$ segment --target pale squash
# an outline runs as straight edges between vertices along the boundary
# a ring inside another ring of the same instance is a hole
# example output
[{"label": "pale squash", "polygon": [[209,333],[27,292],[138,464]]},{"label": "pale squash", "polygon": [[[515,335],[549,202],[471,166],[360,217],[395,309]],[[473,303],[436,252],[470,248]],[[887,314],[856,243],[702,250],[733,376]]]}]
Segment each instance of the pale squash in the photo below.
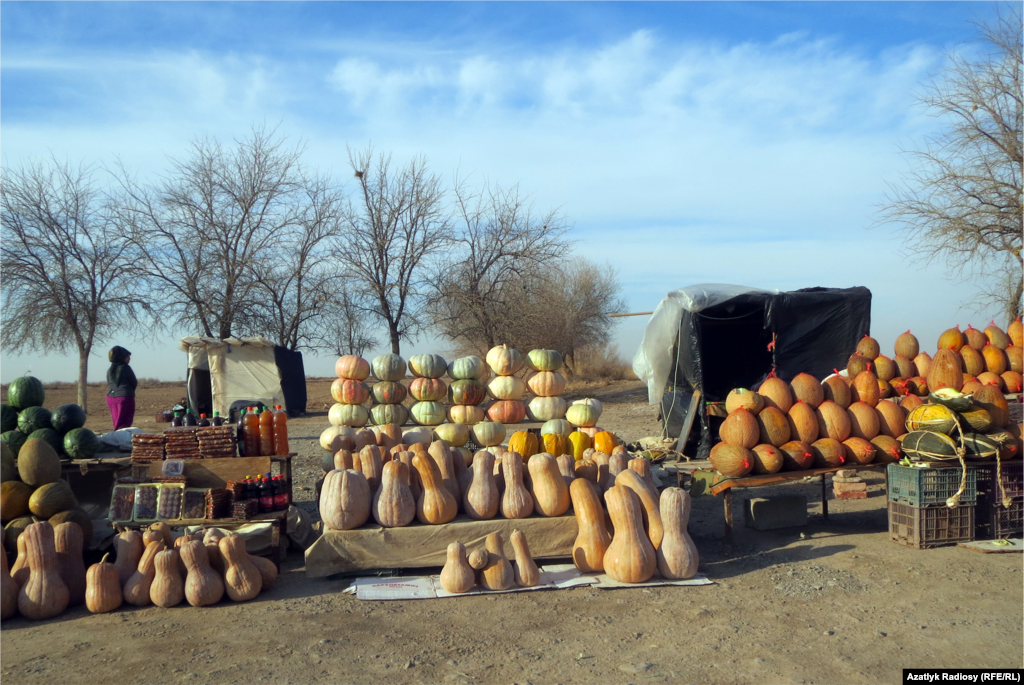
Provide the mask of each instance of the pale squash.
[{"label": "pale squash", "polygon": [[392,461],[383,465],[383,470],[381,486],[374,495],[372,509],[374,518],[379,525],[386,528],[407,526],[416,517],[416,503],[410,488],[407,484],[408,476],[403,479],[401,470],[409,468],[400,461]]},{"label": "pale squash", "polygon": [[460,501],[472,483],[473,475],[471,469],[473,454],[467,448],[449,447],[455,474],[455,478],[460,494]]},{"label": "pale squash", "polygon": [[107,553],[102,557],[101,561],[90,566],[86,574],[86,586],[85,603],[88,610],[93,613],[107,613],[120,607],[123,602],[123,597],[119,577],[119,571],[116,565],[107,561],[111,554]]},{"label": "pale squash", "polygon": [[534,587],[540,583],[540,571],[532,557],[525,534],[515,528],[510,535],[510,541],[513,547],[515,560],[513,565],[514,579],[515,583],[521,587]]},{"label": "pale squash", "polygon": [[598,491],[594,484],[585,479],[578,478],[569,486],[570,494],[579,532],[573,544],[572,555],[574,563],[579,570],[585,573],[601,573],[604,569],[603,563],[604,555],[612,541],[605,525],[605,519]]},{"label": "pale squash", "polygon": [[485,544],[488,554],[487,565],[480,571],[480,583],[485,589],[494,590],[507,590],[511,588],[515,581],[513,569],[504,552],[504,546],[502,536],[497,532],[492,532],[485,537]]},{"label": "pale squash", "polygon": [[369,519],[372,500],[372,494],[367,480],[362,472],[355,470],[335,470],[326,474],[321,494],[319,509],[321,518],[327,527],[336,530],[351,530],[364,524]]},{"label": "pale squash", "polygon": [[591,460],[583,460],[575,462],[574,472],[577,479],[585,479],[597,486],[599,474],[597,464]]},{"label": "pale squash", "polygon": [[[651,578],[657,568],[657,558],[655,549],[643,528],[642,517],[642,507],[639,499],[633,490],[623,485],[615,485],[605,493],[605,499],[614,530],[612,540],[603,558],[604,571],[614,580],[627,583],[641,583]],[[624,471],[620,476],[634,472]],[[636,481],[641,482],[637,476]]]},{"label": "pale squash", "polygon": [[509,452],[507,457],[502,458],[502,470],[505,481],[505,490],[502,497],[501,508],[502,515],[508,519],[526,518],[534,511],[534,502],[524,483],[523,474],[523,461],[517,452]]},{"label": "pale squash", "polygon": [[122,588],[137,569],[145,548],[142,534],[136,530],[123,530],[114,540],[116,556],[115,564],[118,569],[119,581]]},{"label": "pale squash", "polygon": [[136,570],[126,583],[123,589],[124,601],[137,606],[145,606],[151,603],[150,588],[155,576],[155,556],[167,547],[162,538],[151,542],[147,545]]},{"label": "pale squash", "polygon": [[363,474],[366,479],[370,494],[376,493],[380,486],[383,467],[383,463],[379,447],[375,444],[363,446],[358,455],[359,459],[359,469]]},{"label": "pale squash", "polygon": [[429,456],[433,459],[441,476],[441,482],[457,503],[461,500],[461,492],[455,470],[454,460],[450,451],[444,441],[440,440],[436,440],[430,444],[428,451]]},{"label": "pale squash", "polygon": [[692,578],[698,570],[699,557],[696,547],[687,530],[691,509],[691,502],[689,494],[679,487],[669,487],[662,492],[660,498],[660,509],[664,530],[664,536],[657,552],[658,569],[662,577],[669,579],[685,579]]},{"label": "pale squash", "polygon": [[549,517],[562,515],[567,511],[570,505],[570,498],[567,486],[558,467],[556,460],[552,455],[545,453],[539,453],[530,457],[528,464],[532,485],[530,492],[534,502],[534,510],[538,515]]},{"label": "pale squash", "polygon": [[59,573],[69,591],[69,606],[76,606],[84,603],[86,591],[86,571],[83,559],[83,535],[80,525],[70,522],[64,522],[54,527],[54,541]]},{"label": "pale squash", "polygon": [[627,469],[616,476],[614,485],[627,487],[636,494],[641,505],[641,513],[643,528],[655,549],[659,548],[664,532],[660,512],[657,490],[637,473],[631,469]]},{"label": "pale squash", "polygon": [[225,565],[225,572],[224,581],[226,593],[231,600],[238,602],[251,600],[258,595],[262,587],[262,577],[259,571],[251,562],[245,547],[245,539],[238,535],[231,533],[220,539],[219,546]]},{"label": "pale squash", "polygon": [[405,465],[406,469],[401,472],[402,476],[409,488],[414,501],[418,500],[419,497],[422,492],[422,484],[417,470],[413,467],[412,460],[414,453],[411,451],[403,451],[396,454],[396,460]]},{"label": "pale squash", "polygon": [[414,454],[412,461],[413,465],[418,473],[422,486],[422,491],[417,500],[416,516],[421,523],[435,525],[444,524],[454,519],[458,512],[458,502],[444,485],[437,464],[430,455]]},{"label": "pale squash", "polygon": [[463,503],[463,509],[468,516],[475,520],[492,519],[496,514],[500,504],[500,494],[494,476],[494,457],[489,451],[481,450],[474,457],[471,483],[464,496]]},{"label": "pale squash", "polygon": [[556,457],[556,461],[559,470],[567,486],[568,487],[576,477],[575,472],[575,466],[576,462],[572,456],[568,454],[564,454]]},{"label": "pale squash", "polygon": [[150,587],[150,598],[153,604],[162,608],[169,608],[180,604],[184,599],[184,581],[180,574],[178,567],[178,551],[172,548],[161,551],[155,557],[155,575]]},{"label": "pale squash", "polygon": [[[635,457],[627,462],[628,469],[636,472],[652,489],[657,490],[657,486],[654,480],[650,461],[641,457]],[[616,476],[619,474],[613,474]]]},{"label": "pale squash", "polygon": [[250,562],[257,570],[261,577],[261,592],[269,590],[278,577],[278,570],[274,563],[270,559],[249,554],[248,558]]},{"label": "pale squash", "polygon": [[[334,454],[333,461],[333,468],[336,470],[348,470],[352,469],[361,470],[361,461],[358,455],[353,455],[351,451],[346,449],[340,449]],[[357,467],[357,461],[359,461],[359,466]]]},{"label": "pale squash", "polygon": [[609,462],[609,472],[612,477],[617,476],[620,472],[629,468],[629,463],[630,459],[627,453],[621,452],[615,452],[610,455]]},{"label": "pale squash", "polygon": [[21,615],[31,620],[44,620],[60,614],[67,608],[69,600],[68,588],[60,576],[57,561],[53,528],[46,522],[28,525],[20,537],[25,538],[26,557],[29,570],[28,578],[18,592],[18,609]]},{"label": "pale squash", "polygon": [[199,541],[189,541],[182,546],[180,552],[187,569],[187,574],[184,587],[185,597],[189,604],[197,607],[213,605],[220,601],[224,593],[224,585],[222,577],[210,565],[208,547]]},{"label": "pale squash", "polygon": [[463,544],[457,541],[448,544],[446,562],[440,574],[440,584],[446,591],[457,594],[468,592],[475,584],[475,572],[470,566],[466,557],[466,550]]},{"label": "pale squash", "polygon": [[476,571],[479,571],[486,567],[488,556],[486,549],[476,549],[468,555],[467,562],[472,569]]}]

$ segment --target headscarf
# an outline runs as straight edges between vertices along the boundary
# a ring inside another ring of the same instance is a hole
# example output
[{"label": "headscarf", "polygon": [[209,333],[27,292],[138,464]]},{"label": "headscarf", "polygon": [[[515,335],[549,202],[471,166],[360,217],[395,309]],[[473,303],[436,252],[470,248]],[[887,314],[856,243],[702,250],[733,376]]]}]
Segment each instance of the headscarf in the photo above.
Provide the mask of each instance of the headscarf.
[{"label": "headscarf", "polygon": [[108,353],[108,358],[110,362],[114,364],[125,363],[128,358],[131,354],[131,352],[125,348],[120,346],[113,346]]}]

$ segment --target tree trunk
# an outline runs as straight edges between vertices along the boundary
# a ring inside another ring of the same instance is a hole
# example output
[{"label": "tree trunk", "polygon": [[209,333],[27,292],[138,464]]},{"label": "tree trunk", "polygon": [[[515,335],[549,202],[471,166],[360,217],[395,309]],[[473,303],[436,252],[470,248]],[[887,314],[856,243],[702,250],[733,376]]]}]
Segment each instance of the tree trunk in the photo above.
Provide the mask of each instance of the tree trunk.
[{"label": "tree trunk", "polygon": [[389,323],[389,333],[392,349],[392,353],[396,354],[400,354],[400,339],[397,324]]},{"label": "tree trunk", "polygon": [[87,377],[89,360],[89,356],[91,352],[91,346],[86,346],[79,349],[79,367],[77,397],[77,403],[87,415],[89,413],[87,399]]}]

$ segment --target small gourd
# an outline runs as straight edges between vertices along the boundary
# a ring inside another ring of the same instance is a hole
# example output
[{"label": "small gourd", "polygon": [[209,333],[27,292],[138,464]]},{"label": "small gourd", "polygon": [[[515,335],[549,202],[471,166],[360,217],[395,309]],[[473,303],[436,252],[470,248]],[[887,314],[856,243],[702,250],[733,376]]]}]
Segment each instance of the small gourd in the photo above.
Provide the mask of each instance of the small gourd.
[{"label": "small gourd", "polygon": [[564,454],[556,457],[556,462],[559,470],[567,487],[571,485],[572,481],[576,479],[575,468],[576,462],[572,455]]},{"label": "small gourd", "polygon": [[31,620],[44,620],[60,614],[67,608],[69,600],[68,589],[58,571],[53,529],[49,523],[44,522],[28,525],[21,536],[26,538],[25,543],[29,573],[28,579],[18,592],[18,609],[21,615]]},{"label": "small gourd", "polygon": [[656,550],[660,544],[663,536],[663,524],[661,518],[659,501],[657,491],[649,484],[635,471],[631,469],[627,469],[619,474],[616,478],[616,485],[627,487],[638,496],[641,506],[642,523],[650,541]]},{"label": "small gourd", "polygon": [[249,562],[257,569],[261,577],[261,592],[269,590],[278,577],[278,570],[275,564],[270,559],[249,554]]},{"label": "small gourd", "polygon": [[538,515],[550,517],[563,515],[568,509],[570,504],[568,489],[554,457],[547,453],[539,453],[530,457],[528,465],[532,482],[531,495],[534,501],[534,510]]},{"label": "small gourd", "polygon": [[65,522],[57,525],[54,529],[55,548],[60,576],[67,586],[69,594],[69,606],[76,606],[84,603],[86,590],[86,571],[83,558],[83,535],[81,527],[77,523]]},{"label": "small gourd", "polygon": [[158,541],[164,541],[163,532],[158,529],[148,528],[142,532],[142,537],[144,548],[149,546],[152,543]]},{"label": "small gourd", "polygon": [[138,568],[125,584],[123,591],[125,601],[136,606],[145,606],[151,603],[150,592],[151,585],[155,577],[155,558],[158,553],[164,550],[166,546],[161,536],[160,540],[154,540],[148,544],[140,560]]},{"label": "small gourd", "polygon": [[523,587],[533,587],[540,583],[540,572],[530,553],[525,534],[515,528],[510,535],[510,540],[513,546],[515,557],[515,562],[513,566],[515,584]]},{"label": "small gourd", "polygon": [[641,457],[639,457],[628,460],[628,468],[634,471],[644,479],[651,487],[656,489],[656,485],[654,481],[650,463],[649,461]]},{"label": "small gourd", "polygon": [[658,569],[662,577],[670,579],[689,579],[697,573],[699,558],[697,549],[687,531],[687,526],[690,514],[691,502],[689,493],[677,487],[668,487],[660,495],[660,510],[664,528],[664,534],[661,544],[657,550],[657,559]]},{"label": "small gourd", "polygon": [[502,460],[502,467],[505,483],[505,491],[502,497],[501,506],[502,515],[508,519],[527,518],[534,510],[534,502],[523,481],[523,465],[522,460],[518,453],[510,452]]},{"label": "small gourd", "polygon": [[[5,549],[0,544],[0,580],[0,621],[12,617],[17,610],[18,596],[19,589],[14,579],[9,575],[6,553]],[[120,592],[119,586],[117,591]]]},{"label": "small gourd", "polygon": [[604,571],[603,558],[612,540],[605,525],[604,513],[595,484],[586,479],[578,478],[572,482],[569,489],[579,531],[572,548],[572,558],[577,568],[584,573],[598,573]]},{"label": "small gourd", "polygon": [[150,525],[149,530],[156,532],[160,534],[167,548],[171,548],[173,545],[174,536],[171,527],[166,522],[158,521]]},{"label": "small gourd", "polygon": [[380,449],[376,444],[371,444],[362,448],[358,455],[360,464],[359,468],[366,479],[371,495],[380,487],[383,465]]},{"label": "small gourd", "polygon": [[440,582],[443,588],[449,592],[459,594],[467,592],[475,585],[475,574],[473,568],[469,565],[466,555],[466,550],[463,544],[459,542],[451,542],[447,548],[447,560],[440,574]]},{"label": "small gourd", "polygon": [[184,590],[186,600],[193,606],[199,607],[213,605],[220,601],[224,593],[224,583],[221,575],[212,568],[209,561],[208,547],[200,541],[189,541],[182,546],[180,552],[187,569]]},{"label": "small gourd", "polygon": [[155,575],[150,587],[150,598],[153,604],[162,608],[169,608],[180,604],[184,599],[184,581],[179,573],[178,566],[178,550],[171,548],[159,552],[155,558]]},{"label": "small gourd", "polygon": [[437,525],[447,523],[456,517],[458,510],[458,502],[444,485],[437,464],[431,456],[418,453],[413,456],[412,463],[419,475],[422,485],[422,492],[417,500],[416,515],[419,521],[426,524]]},{"label": "small gourd", "polygon": [[136,571],[146,546],[143,540],[143,536],[138,530],[124,530],[114,539],[116,555],[115,564],[118,569],[119,579],[122,589],[128,580]]},{"label": "small gourd", "polygon": [[375,521],[383,527],[405,527],[416,517],[416,502],[407,483],[408,477],[403,478],[402,471],[409,468],[400,461],[392,461],[384,464],[381,485],[374,496],[372,511]]},{"label": "small gourd", "polygon": [[356,458],[349,449],[340,449],[333,455],[333,467],[337,470],[355,469]]},{"label": "small gourd", "polygon": [[501,499],[493,473],[494,467],[494,456],[486,450],[481,450],[474,456],[471,482],[465,493],[463,503],[463,509],[468,516],[475,520],[492,519],[497,513]]},{"label": "small gourd", "polygon": [[604,570],[615,581],[630,583],[641,583],[651,578],[657,567],[657,559],[655,549],[643,528],[641,513],[643,509],[637,496],[631,489],[622,485],[616,485],[609,489],[605,494],[608,511],[612,521],[614,532],[612,541],[603,558]]},{"label": "small gourd", "polygon": [[335,470],[326,474],[321,493],[319,509],[321,517],[327,527],[336,530],[351,530],[364,524],[370,516],[372,494],[368,481],[363,472],[354,470]]},{"label": "small gourd", "polygon": [[461,494],[455,472],[454,461],[451,453],[444,441],[440,440],[436,440],[430,444],[428,451],[429,456],[433,458],[438,468],[444,486],[458,503],[461,499]]},{"label": "small gourd", "polygon": [[109,552],[102,557],[101,562],[91,565],[86,574],[86,586],[85,603],[88,610],[93,613],[107,613],[120,607],[123,601],[123,596],[119,578],[119,570],[116,565],[107,561]]},{"label": "small gourd", "polygon": [[225,590],[229,598],[236,602],[248,601],[256,597],[262,588],[262,577],[259,571],[251,562],[245,548],[245,539],[236,534],[230,533],[220,540],[219,547],[225,563],[225,573],[224,580]]},{"label": "small gourd", "polygon": [[500,533],[492,532],[485,537],[485,544],[488,554],[487,564],[480,574],[480,582],[483,587],[490,590],[509,590],[515,582],[513,569],[504,552],[503,541]]},{"label": "small gourd", "polygon": [[479,571],[486,567],[488,556],[486,549],[476,549],[468,555],[468,563],[471,568],[477,571]]}]

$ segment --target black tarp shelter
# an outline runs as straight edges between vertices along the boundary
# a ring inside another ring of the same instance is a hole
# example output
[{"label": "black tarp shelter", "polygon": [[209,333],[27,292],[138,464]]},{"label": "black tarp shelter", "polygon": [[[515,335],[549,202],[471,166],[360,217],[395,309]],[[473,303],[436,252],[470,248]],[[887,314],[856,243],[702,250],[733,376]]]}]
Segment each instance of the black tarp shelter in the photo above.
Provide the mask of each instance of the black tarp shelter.
[{"label": "black tarp shelter", "polygon": [[633,360],[633,368],[639,378],[647,382],[650,405],[659,405],[667,437],[677,437],[687,418],[695,391],[699,391],[690,439],[698,441],[697,456],[705,459],[714,441],[705,402],[724,400],[729,391],[738,387],[755,388],[771,372],[788,381],[802,371],[821,379],[845,367],[860,338],[869,333],[871,294],[867,288],[810,288],[789,292],[769,291],[733,285],[703,284],[672,291],[661,302],[648,323],[643,341]]}]

